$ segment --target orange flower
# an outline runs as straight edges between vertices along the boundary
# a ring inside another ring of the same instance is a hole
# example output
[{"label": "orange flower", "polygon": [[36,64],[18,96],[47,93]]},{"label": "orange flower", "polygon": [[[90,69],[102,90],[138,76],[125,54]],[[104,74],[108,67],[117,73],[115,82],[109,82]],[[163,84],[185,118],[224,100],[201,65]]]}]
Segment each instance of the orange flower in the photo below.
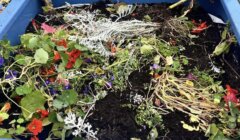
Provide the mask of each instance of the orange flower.
[{"label": "orange flower", "polygon": [[61,57],[58,51],[54,51],[54,60],[57,61],[61,59]]},{"label": "orange flower", "polygon": [[11,108],[11,104],[9,103],[5,103],[1,110],[1,112],[6,112]]},{"label": "orange flower", "polygon": [[205,30],[207,27],[207,23],[205,22],[198,24],[193,20],[193,24],[196,26],[198,26],[192,30],[191,33],[198,34]]},{"label": "orange flower", "polygon": [[35,118],[34,118],[31,123],[27,126],[27,130],[32,133],[33,133],[34,136],[36,136],[41,132],[43,128],[42,123],[42,121]]},{"label": "orange flower", "polygon": [[49,112],[46,110],[38,109],[37,112],[38,113],[41,115],[41,118],[44,118],[48,116]]},{"label": "orange flower", "polygon": [[67,53],[69,57],[68,58],[68,62],[66,66],[67,70],[68,69],[72,68],[75,63],[77,58],[81,55],[81,51],[76,49],[75,49],[70,52],[66,52],[66,55]]},{"label": "orange flower", "polygon": [[41,70],[41,74],[44,75],[53,75],[55,72],[55,67],[53,65],[49,68],[42,68]]},{"label": "orange flower", "polygon": [[65,48],[69,47],[67,45],[67,43],[65,39],[61,39],[63,40],[55,41],[56,45],[61,46],[63,46]]},{"label": "orange flower", "polygon": [[225,96],[224,95],[224,100],[227,105],[228,105],[229,102],[238,103],[239,103],[239,101],[237,97],[238,91],[232,88],[228,85],[226,85],[227,92]]}]

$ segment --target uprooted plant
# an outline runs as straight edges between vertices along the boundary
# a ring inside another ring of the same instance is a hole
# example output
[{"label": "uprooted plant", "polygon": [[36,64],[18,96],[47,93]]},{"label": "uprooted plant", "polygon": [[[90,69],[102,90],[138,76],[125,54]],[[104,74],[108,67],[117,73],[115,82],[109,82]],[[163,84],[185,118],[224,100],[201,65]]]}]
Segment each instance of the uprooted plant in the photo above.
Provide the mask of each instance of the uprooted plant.
[{"label": "uprooted plant", "polygon": [[[154,94],[165,104],[167,108],[173,111],[178,110],[189,115],[191,121],[194,122],[198,122],[201,129],[205,131],[208,127],[209,123],[211,120],[213,118],[219,113],[220,109],[214,102],[213,94],[220,92],[218,91],[214,92],[214,91],[211,86],[205,87],[198,87],[194,85],[194,83],[185,78],[178,78],[173,75],[168,73],[169,72],[165,72],[158,78],[157,85],[156,83]],[[195,130],[199,130],[199,127],[198,129]]]}]

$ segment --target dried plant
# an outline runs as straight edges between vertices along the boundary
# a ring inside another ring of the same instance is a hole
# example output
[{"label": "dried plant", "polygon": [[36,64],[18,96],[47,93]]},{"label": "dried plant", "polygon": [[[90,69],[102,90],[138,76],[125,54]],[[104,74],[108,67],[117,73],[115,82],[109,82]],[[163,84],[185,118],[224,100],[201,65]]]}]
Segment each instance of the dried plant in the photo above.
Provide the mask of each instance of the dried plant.
[{"label": "dried plant", "polygon": [[100,14],[95,11],[96,12],[91,12],[83,10],[76,14],[66,14],[65,17],[66,21],[74,28],[78,30],[80,35],[78,35],[70,36],[69,39],[77,41],[78,40],[80,44],[84,45],[90,49],[95,51],[105,56],[107,56],[111,55],[111,52],[105,47],[107,42],[111,42],[115,41],[116,42],[120,42],[125,40],[125,38],[129,38],[128,39],[132,37],[139,36],[153,32],[160,25],[157,23],[147,22],[136,20],[132,20],[115,22],[108,18],[100,17]]},{"label": "dried plant", "polygon": [[210,120],[218,114],[220,110],[219,105],[218,107],[215,103],[214,105],[212,90],[210,86],[209,87],[197,88],[188,84],[189,81],[187,79],[177,78],[173,75],[169,74],[166,72],[164,72],[159,79],[156,85],[154,93],[164,104],[168,109],[175,110],[175,109],[187,114],[191,117],[194,118],[195,122],[198,122],[201,129],[205,131],[208,128]]}]

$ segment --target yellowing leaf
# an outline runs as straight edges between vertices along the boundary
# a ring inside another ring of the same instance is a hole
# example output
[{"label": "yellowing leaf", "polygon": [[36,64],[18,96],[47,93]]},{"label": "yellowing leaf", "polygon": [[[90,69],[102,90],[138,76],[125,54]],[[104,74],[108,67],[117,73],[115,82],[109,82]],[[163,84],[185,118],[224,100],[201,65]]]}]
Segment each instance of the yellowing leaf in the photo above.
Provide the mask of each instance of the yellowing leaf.
[{"label": "yellowing leaf", "polygon": [[160,62],[160,55],[158,55],[154,57],[154,62],[155,64],[159,64]]},{"label": "yellowing leaf", "polygon": [[188,94],[182,90],[179,90],[180,95],[185,96],[188,100],[192,100],[192,96],[189,94]]},{"label": "yellowing leaf", "polygon": [[100,69],[102,68],[97,67],[95,71],[96,74],[100,75],[104,74],[104,70]]},{"label": "yellowing leaf", "polygon": [[183,121],[181,121],[182,124],[184,129],[191,131],[199,131],[199,126],[195,127],[193,126],[191,126],[187,124]]},{"label": "yellowing leaf", "polygon": [[145,54],[146,55],[150,54],[153,50],[154,49],[152,45],[143,45],[140,49],[141,54]]},{"label": "yellowing leaf", "polygon": [[173,64],[173,60],[172,56],[167,56],[166,59],[166,65],[170,66],[171,65]]},{"label": "yellowing leaf", "polygon": [[193,87],[194,87],[194,83],[192,81],[188,80],[184,83],[188,86]]},{"label": "yellowing leaf", "polygon": [[201,114],[202,112],[203,111],[198,111],[191,109],[190,108],[190,112],[194,114]]},{"label": "yellowing leaf", "polygon": [[193,115],[190,115],[190,122],[199,122],[197,116]]}]

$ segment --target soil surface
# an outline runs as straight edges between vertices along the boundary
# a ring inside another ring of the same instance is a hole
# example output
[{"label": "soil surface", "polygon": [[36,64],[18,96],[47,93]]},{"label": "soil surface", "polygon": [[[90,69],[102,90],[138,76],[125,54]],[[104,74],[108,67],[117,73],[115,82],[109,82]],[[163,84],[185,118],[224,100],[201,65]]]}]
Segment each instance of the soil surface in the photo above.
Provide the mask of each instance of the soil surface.
[{"label": "soil surface", "polygon": [[[94,111],[88,120],[98,132],[97,137],[101,140],[128,140],[132,138],[139,138],[143,140],[147,139],[149,129],[136,124],[135,119],[136,112],[123,105],[130,103],[129,98],[132,93],[146,94],[143,88],[143,83],[150,83],[150,77],[147,70],[133,72],[129,77],[132,86],[122,92],[110,92],[104,99],[97,101],[96,106]],[[212,23],[206,12],[201,9],[196,9],[186,16],[191,19],[206,21],[210,27],[197,39],[194,41],[199,45],[191,45],[185,44],[186,49],[184,53],[187,57],[192,58],[191,65],[189,68],[198,67],[202,70],[210,68],[209,61],[209,56],[221,39],[220,36],[220,32],[224,28],[220,25]],[[187,121],[188,117],[184,114],[176,111],[167,115],[163,116],[164,130],[159,130],[159,140],[203,140],[207,139],[204,135],[204,133],[198,132],[191,132],[183,129],[180,121]],[[238,47],[232,47],[229,54],[225,55],[224,59],[221,57],[212,59],[219,63],[215,64],[225,70],[225,74],[218,79],[223,81],[222,85],[229,84],[234,88],[240,89],[240,79],[233,71],[240,72],[239,65],[240,58],[235,55],[240,52]],[[171,17],[180,14],[181,8],[178,8],[172,11],[167,10],[167,4],[163,4],[159,5],[146,5],[136,9],[136,11],[132,14],[131,18],[142,19],[147,14],[153,17],[153,21],[162,23]],[[40,135],[40,139],[46,139],[48,128]],[[40,23],[44,21],[43,17],[37,16],[35,20]],[[61,22],[56,20],[51,22],[50,24],[55,25],[63,24]],[[34,32],[34,28],[30,25],[27,32]]]}]

